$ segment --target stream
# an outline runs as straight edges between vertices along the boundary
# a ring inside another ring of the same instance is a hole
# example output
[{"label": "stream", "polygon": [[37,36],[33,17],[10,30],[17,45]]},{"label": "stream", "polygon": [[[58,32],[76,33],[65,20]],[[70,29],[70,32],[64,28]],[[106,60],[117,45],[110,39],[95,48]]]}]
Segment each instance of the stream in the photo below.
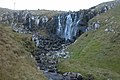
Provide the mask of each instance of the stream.
[{"label": "stream", "polygon": [[71,42],[65,42],[64,39],[58,38],[55,36],[46,37],[34,34],[32,37],[32,39],[35,43],[38,48],[33,55],[37,63],[37,65],[38,69],[42,70],[45,75],[48,79],[49,80],[82,80],[82,78],[81,74],[77,73],[69,72],[64,73],[64,74],[59,73],[59,70],[58,70],[56,65],[60,62],[60,58],[64,58],[65,59],[70,57],[69,54],[69,52],[65,51],[65,50],[70,43]]}]

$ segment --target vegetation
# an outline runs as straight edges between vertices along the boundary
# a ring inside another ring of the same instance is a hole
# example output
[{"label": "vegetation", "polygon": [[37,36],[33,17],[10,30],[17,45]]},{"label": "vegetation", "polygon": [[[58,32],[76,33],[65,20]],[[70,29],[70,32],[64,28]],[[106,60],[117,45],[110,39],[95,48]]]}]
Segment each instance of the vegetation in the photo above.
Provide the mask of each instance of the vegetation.
[{"label": "vegetation", "polygon": [[34,59],[33,59],[30,57],[32,52],[35,47],[32,41],[31,40],[31,35],[26,34],[26,35],[21,34],[11,31],[13,30],[8,27],[9,26],[2,25],[0,23],[0,80],[46,80],[42,73],[40,73],[42,72],[36,69],[38,68],[36,68]]},{"label": "vegetation", "polygon": [[0,6],[0,17],[1,15],[2,14],[8,12],[12,12],[12,10],[5,8],[1,8]]},{"label": "vegetation", "polygon": [[44,16],[45,15],[49,18],[53,17],[53,16],[66,12],[64,11],[60,11],[48,10],[29,10],[33,15],[37,15]]},{"label": "vegetation", "polygon": [[[98,16],[97,16],[91,20],[90,21],[89,23],[95,21],[100,21],[101,25],[102,26],[98,29],[94,31],[90,31],[85,33],[78,38],[76,42],[70,45],[67,50],[70,52],[70,58],[66,60],[63,60],[60,64],[59,62],[58,68],[59,68],[61,72],[78,72],[82,74],[85,78],[85,79],[89,77],[90,78],[94,78],[94,80],[120,80],[120,21],[120,6],[117,7],[111,10],[106,13],[102,14]],[[114,31],[105,31],[105,29],[111,29]]]}]

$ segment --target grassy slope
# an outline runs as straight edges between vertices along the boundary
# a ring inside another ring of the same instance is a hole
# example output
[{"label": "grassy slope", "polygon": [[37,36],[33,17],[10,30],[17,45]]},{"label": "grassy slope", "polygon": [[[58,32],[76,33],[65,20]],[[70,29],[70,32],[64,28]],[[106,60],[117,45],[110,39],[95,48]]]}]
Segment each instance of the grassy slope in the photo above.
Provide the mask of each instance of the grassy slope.
[{"label": "grassy slope", "polygon": [[32,42],[30,40],[30,35],[25,35],[19,34],[15,32],[13,32],[10,28],[3,25],[0,25],[0,80],[45,80],[45,78],[41,72],[36,69],[35,62],[33,59],[31,59],[30,55],[34,48],[34,46]]},{"label": "grassy slope", "polygon": [[[120,80],[120,6],[116,8],[111,10],[106,13],[102,14],[101,15],[96,17],[90,21],[90,22],[94,21],[99,20],[101,24],[101,28],[95,31],[90,31],[85,33],[79,37],[77,41],[68,47],[69,52],[71,52],[71,57],[68,59],[62,62],[58,65],[58,68],[63,72],[68,72],[70,71],[75,72],[79,72],[86,77],[89,77],[90,75],[94,76],[95,80],[108,80],[106,79],[115,80]],[[107,32],[103,31],[107,28],[111,28],[115,31],[113,32]]]},{"label": "grassy slope", "polygon": [[51,17],[59,14],[64,13],[64,11],[60,11],[48,10],[29,10],[32,14],[36,15],[40,15],[43,16],[41,15],[45,16],[44,15],[48,17]]}]

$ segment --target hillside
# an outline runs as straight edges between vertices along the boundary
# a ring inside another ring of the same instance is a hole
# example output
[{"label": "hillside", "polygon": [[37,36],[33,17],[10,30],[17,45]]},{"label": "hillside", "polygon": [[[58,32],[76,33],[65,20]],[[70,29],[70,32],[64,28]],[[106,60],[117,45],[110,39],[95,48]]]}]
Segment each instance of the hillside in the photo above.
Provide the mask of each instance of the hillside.
[{"label": "hillside", "polygon": [[20,34],[17,33],[12,31],[13,30],[8,27],[9,26],[2,25],[0,23],[0,80],[45,80],[45,78],[41,72],[42,71],[37,70],[34,59],[33,60],[30,56],[33,51],[34,47],[35,48],[33,43],[30,40],[30,35]]},{"label": "hillside", "polygon": [[60,11],[48,10],[28,10],[34,15],[38,15],[42,16],[46,15],[48,17],[52,17],[59,14],[64,13],[64,11]]},{"label": "hillside", "polygon": [[69,46],[67,50],[70,52],[70,58],[66,60],[63,60],[58,66],[61,72],[78,72],[82,74],[85,78],[91,78],[91,80],[120,80],[120,21],[120,6],[119,6],[114,9],[109,10],[109,11],[98,16],[89,21],[89,24],[95,21],[99,21],[101,26],[99,29],[91,31],[86,32],[77,39],[74,43]]}]

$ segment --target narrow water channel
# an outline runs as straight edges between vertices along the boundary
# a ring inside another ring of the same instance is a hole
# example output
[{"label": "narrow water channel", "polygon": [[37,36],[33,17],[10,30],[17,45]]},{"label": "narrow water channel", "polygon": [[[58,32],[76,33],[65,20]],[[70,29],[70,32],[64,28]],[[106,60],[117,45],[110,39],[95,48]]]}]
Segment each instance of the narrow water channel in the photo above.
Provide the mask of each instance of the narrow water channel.
[{"label": "narrow water channel", "polygon": [[37,63],[37,65],[38,69],[43,70],[43,72],[48,79],[49,80],[82,80],[82,78],[81,74],[77,73],[69,72],[67,72],[63,74],[59,73],[59,70],[58,70],[56,65],[60,62],[59,60],[60,58],[64,58],[65,59],[70,57],[68,52],[66,51],[65,50],[66,46],[67,48],[68,43],[67,43],[63,40],[54,36],[52,37],[47,37],[36,35],[34,34],[32,38],[32,39],[35,43],[38,48],[33,56],[34,56]]}]

